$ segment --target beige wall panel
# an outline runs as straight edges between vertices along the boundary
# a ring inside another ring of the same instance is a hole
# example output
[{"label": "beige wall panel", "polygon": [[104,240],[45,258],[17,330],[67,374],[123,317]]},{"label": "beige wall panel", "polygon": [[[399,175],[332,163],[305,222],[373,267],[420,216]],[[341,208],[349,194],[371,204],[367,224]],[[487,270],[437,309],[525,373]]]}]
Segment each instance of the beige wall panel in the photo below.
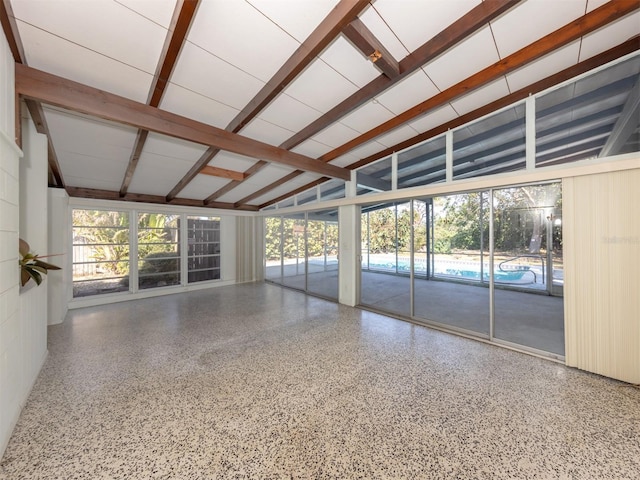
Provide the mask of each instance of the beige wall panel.
[{"label": "beige wall panel", "polygon": [[566,361],[568,365],[632,383],[640,383],[640,169],[636,169],[568,178],[563,180],[563,205],[565,252],[565,315]]}]

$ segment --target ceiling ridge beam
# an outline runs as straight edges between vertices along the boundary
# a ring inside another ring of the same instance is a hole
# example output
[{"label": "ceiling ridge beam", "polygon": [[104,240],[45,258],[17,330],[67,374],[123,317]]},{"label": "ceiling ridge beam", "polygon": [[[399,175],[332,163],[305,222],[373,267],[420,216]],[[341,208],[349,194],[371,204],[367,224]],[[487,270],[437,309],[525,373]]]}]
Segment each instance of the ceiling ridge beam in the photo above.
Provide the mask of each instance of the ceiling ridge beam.
[{"label": "ceiling ridge beam", "polygon": [[[442,134],[449,130],[456,128],[526,98],[530,95],[534,95],[551,87],[606,64],[631,53],[640,50],[640,37],[636,36],[606,51],[585,60],[573,66],[551,75],[518,90],[510,94],[452,120],[385,149],[377,153],[364,158],[347,166],[348,169],[353,170],[374,162],[402,150]],[[277,198],[269,201],[259,206],[260,209],[296,194],[292,191]],[[305,190],[316,185],[307,184]]]},{"label": "ceiling ridge beam", "polygon": [[85,85],[22,65],[16,63],[16,92],[24,97],[33,99],[74,111],[197,143],[210,146],[242,155],[270,161],[336,178],[349,179],[350,172],[346,169],[322,162],[316,159],[292,152],[194,120]]},{"label": "ceiling ridge beam", "polygon": [[215,166],[211,166],[207,165],[202,169],[200,173],[203,174],[218,177],[225,178],[238,181],[244,180],[245,176],[246,176],[244,172],[235,171]]},{"label": "ceiling ridge beam", "polygon": [[483,69],[475,74],[411,108],[391,119],[351,140],[320,157],[322,161],[329,162],[363,144],[406,123],[411,120],[485,85],[567,44],[640,8],[640,3],[636,0],[616,0],[607,3],[506,57]]},{"label": "ceiling ridge beam", "polygon": [[392,78],[382,74],[285,141],[278,146],[288,150],[298,145],[400,81],[430,61],[434,59],[518,3],[523,0],[494,0],[490,2],[483,2],[472,9],[449,26],[399,62],[399,75]]},{"label": "ceiling ridge beam", "polygon": [[[369,4],[369,0],[341,0],[262,88],[232,120],[225,129],[236,134],[251,121],[295,79],[340,33],[344,27],[354,19]],[[211,151],[211,157],[205,162],[204,157],[176,184],[167,196],[169,200],[175,197],[199,172],[219,151]],[[217,191],[208,197],[222,196]],[[248,178],[258,171],[248,174]]]},{"label": "ceiling ridge beam", "polygon": [[344,28],[343,33],[350,42],[368,59],[385,75],[389,78],[392,79],[400,75],[400,64],[358,17]]},{"label": "ceiling ridge beam", "polygon": [[[238,185],[242,183],[242,181],[231,181],[221,188],[212,194],[204,200],[205,204],[213,201],[228,192],[232,190]],[[264,166],[269,163],[261,160],[248,169],[244,171],[245,176],[245,180],[249,178],[258,171]]]},{"label": "ceiling ridge beam", "polygon": [[[193,20],[200,0],[178,0],[167,33],[148,95],[147,104],[154,107],[158,107],[165,91]],[[148,131],[139,129],[134,144],[120,190],[120,197],[125,196],[132,180],[149,133]]]}]

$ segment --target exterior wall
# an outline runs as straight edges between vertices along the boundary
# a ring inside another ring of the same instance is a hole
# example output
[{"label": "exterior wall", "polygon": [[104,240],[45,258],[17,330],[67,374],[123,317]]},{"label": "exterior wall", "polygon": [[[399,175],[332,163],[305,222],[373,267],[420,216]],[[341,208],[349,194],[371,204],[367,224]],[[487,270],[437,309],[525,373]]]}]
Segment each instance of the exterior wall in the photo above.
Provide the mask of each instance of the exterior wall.
[{"label": "exterior wall", "polygon": [[563,183],[563,217],[565,241],[565,317],[566,363],[571,366],[632,383],[640,383],[640,202],[637,197],[640,184],[640,168],[633,170],[597,174],[565,179]]}]

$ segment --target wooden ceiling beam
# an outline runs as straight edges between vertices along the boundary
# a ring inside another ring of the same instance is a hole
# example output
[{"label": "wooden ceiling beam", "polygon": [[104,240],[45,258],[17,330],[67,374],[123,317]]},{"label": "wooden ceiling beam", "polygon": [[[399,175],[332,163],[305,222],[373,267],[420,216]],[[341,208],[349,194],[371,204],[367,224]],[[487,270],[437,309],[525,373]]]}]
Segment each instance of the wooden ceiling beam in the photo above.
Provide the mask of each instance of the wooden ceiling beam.
[{"label": "wooden ceiling beam", "polygon": [[[193,20],[200,0],[178,0],[172,18],[156,69],[147,99],[147,104],[154,107],[158,107],[163,96]],[[148,131],[139,129],[120,190],[120,196],[125,197],[131,182],[148,136]]]},{"label": "wooden ceiling beam", "polygon": [[[344,27],[354,20],[361,11],[369,4],[369,0],[341,0],[309,36],[247,105],[227,126],[225,130],[237,133],[252,120],[273,100],[340,34]],[[200,161],[178,183],[166,197],[170,199],[189,183],[197,174],[198,168],[203,168],[208,162]],[[223,195],[242,182],[234,183],[230,182],[207,198],[210,201]],[[246,171],[248,178],[266,166],[269,162],[259,162]],[[213,152],[211,158],[215,156],[218,152]]]},{"label": "wooden ceiling beam", "polygon": [[[354,170],[412,146],[442,134],[447,131],[478,119],[507,106],[540,92],[634,52],[640,50],[640,37],[634,37],[619,45],[545,78],[475,110],[390,147],[351,164],[347,168]],[[263,208],[294,195],[293,191],[263,204],[258,208]]]},{"label": "wooden ceiling beam", "polygon": [[246,175],[245,173],[207,165],[199,172],[202,174],[224,178],[239,181],[245,180]]},{"label": "wooden ceiling beam", "polygon": [[359,18],[357,18],[344,28],[343,33],[349,41],[385,75],[391,79],[400,75],[400,66],[397,60],[393,56],[366,26]]},{"label": "wooden ceiling beam", "polygon": [[248,206],[234,207],[234,204],[222,202],[212,202],[205,205],[202,200],[182,198],[176,198],[170,202],[167,202],[164,196],[142,194],[128,193],[122,198],[119,192],[115,191],[87,188],[75,187],[67,187],[67,191],[70,196],[74,197],[135,202],[140,202],[167,205],[167,204],[191,207],[201,207],[223,209],[230,209],[252,211],[256,211],[259,209],[254,206]]},{"label": "wooden ceiling beam", "polygon": [[617,0],[609,2],[512,54],[449,88],[409,109],[384,123],[355,138],[320,157],[322,161],[328,162],[337,158],[351,150],[420,116],[497,79],[559,48],[640,8],[640,3],[636,0]]},{"label": "wooden ceiling beam", "polygon": [[[204,200],[206,204],[213,201],[232,190],[238,185],[242,183],[242,181],[231,181],[223,187],[215,192]],[[261,169],[268,164],[268,162],[260,161],[251,167],[244,172],[245,176],[245,180],[249,178],[256,173]]]},{"label": "wooden ceiling beam", "polygon": [[113,94],[16,63],[16,92],[24,97],[40,101],[74,111],[197,143],[210,146],[242,155],[261,159],[336,178],[348,179],[350,174],[347,169],[324,163],[318,160],[214,127],[170,112],[165,111]]}]

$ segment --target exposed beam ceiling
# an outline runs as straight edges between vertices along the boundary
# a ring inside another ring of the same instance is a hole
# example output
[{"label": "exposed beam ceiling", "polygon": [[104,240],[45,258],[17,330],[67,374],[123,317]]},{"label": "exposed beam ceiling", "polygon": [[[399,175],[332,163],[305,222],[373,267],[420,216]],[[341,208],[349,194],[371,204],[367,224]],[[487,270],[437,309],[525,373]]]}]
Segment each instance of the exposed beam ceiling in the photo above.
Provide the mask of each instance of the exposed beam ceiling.
[{"label": "exposed beam ceiling", "polygon": [[16,63],[16,92],[24,97],[74,111],[193,142],[211,146],[250,157],[264,158],[270,161],[345,180],[350,178],[349,171],[323,162],[236,134],[178,115],[168,112],[116,95],[22,65]]},{"label": "exposed beam ceiling", "polygon": [[[313,61],[320,52],[340,34],[341,30],[359,14],[368,4],[370,0],[341,0],[331,12],[298,48],[293,54],[245,107],[226,127],[227,131],[237,133],[253,119]],[[211,147],[179,182],[174,187],[167,196],[168,201],[174,198],[217,154],[219,150]],[[209,203],[221,195],[216,192],[204,200]],[[248,178],[259,170],[252,167],[244,177]],[[267,165],[267,161],[259,160],[260,168]],[[237,181],[233,185],[241,183],[241,181]]]},{"label": "exposed beam ceiling", "polygon": [[[354,170],[389,156],[394,153],[442,134],[447,131],[468,123],[521,100],[582,74],[629,54],[640,50],[640,37],[634,37],[611,49],[520,89],[508,95],[461,116],[374,154],[364,158],[348,166],[349,169]],[[260,205],[260,209],[267,207],[291,196],[305,191],[319,184],[314,181]]]},{"label": "exposed beam ceiling", "polygon": [[[167,86],[197,9],[200,0],[178,0],[173,15],[170,28],[167,34],[148,96],[147,104],[153,107],[158,107]],[[120,191],[120,196],[124,198],[126,194],[138,163],[141,154],[148,137],[148,131],[139,129],[136,138],[133,149]]]},{"label": "exposed beam ceiling", "polygon": [[[443,53],[474,33],[494,19],[522,0],[497,0],[490,2],[483,2],[471,10],[444,30],[403,59],[399,64],[399,74],[392,77],[382,74],[373,80],[296,134],[280,144],[281,148],[289,149],[293,148],[377,96]],[[268,186],[274,188],[280,185],[277,181]],[[302,175],[303,171],[298,169],[297,176]],[[370,42],[378,42],[372,38]],[[259,167],[265,167],[266,163]]]},{"label": "exposed beam ceiling", "polygon": [[400,66],[398,62],[379,40],[372,33],[361,20],[356,19],[343,29],[344,35],[362,52],[365,57],[371,60],[374,64],[383,74],[392,79],[400,75]]}]

